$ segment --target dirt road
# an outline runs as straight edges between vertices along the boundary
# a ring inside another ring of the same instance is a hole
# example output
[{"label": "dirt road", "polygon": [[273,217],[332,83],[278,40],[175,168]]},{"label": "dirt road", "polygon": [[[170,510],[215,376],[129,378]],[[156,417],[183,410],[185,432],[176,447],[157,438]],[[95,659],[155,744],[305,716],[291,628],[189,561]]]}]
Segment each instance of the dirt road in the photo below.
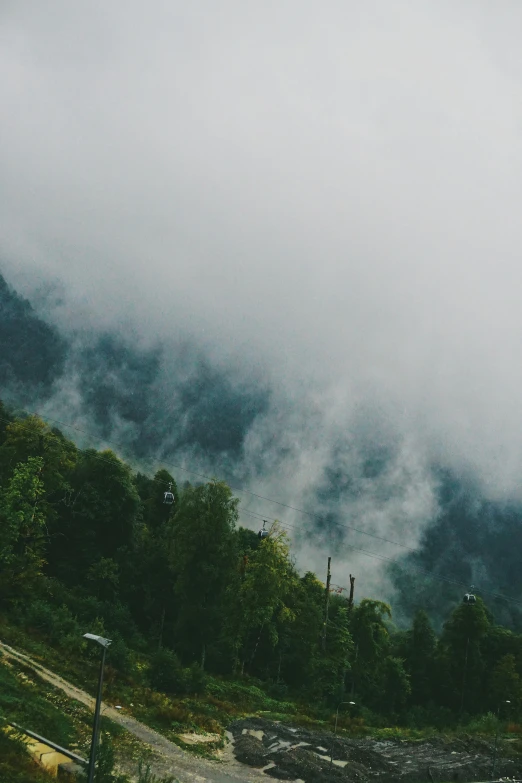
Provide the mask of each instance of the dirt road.
[{"label": "dirt road", "polygon": [[[104,715],[125,728],[148,747],[151,752],[150,761],[152,771],[157,775],[175,775],[181,783],[246,783],[266,783],[269,779],[263,774],[236,761],[231,752],[225,752],[222,761],[213,762],[194,757],[155,731],[131,717],[120,712],[107,705],[102,704]],[[94,710],[94,698],[87,693],[41,665],[25,654],[5,644],[0,641],[0,652],[9,659],[17,660],[32,668],[41,678],[62,691],[72,698]]]}]

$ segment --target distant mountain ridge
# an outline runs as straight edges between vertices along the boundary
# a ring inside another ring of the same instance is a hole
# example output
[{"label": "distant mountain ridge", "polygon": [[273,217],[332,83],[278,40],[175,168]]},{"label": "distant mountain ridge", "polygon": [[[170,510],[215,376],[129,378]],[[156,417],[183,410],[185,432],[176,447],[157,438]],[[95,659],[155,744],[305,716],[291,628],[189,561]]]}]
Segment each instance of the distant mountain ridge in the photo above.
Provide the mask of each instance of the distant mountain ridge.
[{"label": "distant mountain ridge", "polygon": [[[0,398],[13,407],[40,411],[71,425],[80,419],[92,445],[113,441],[121,445],[122,456],[139,461],[153,458],[156,464],[176,462],[257,491],[260,484],[270,488],[263,493],[294,503],[290,487],[286,499],[276,478],[298,471],[302,448],[313,454],[315,440],[303,441],[310,423],[294,401],[273,400],[270,387],[211,363],[196,346],[184,346],[177,356],[165,355],[164,345],[143,349],[121,334],[89,331],[65,336],[0,276]],[[446,616],[450,605],[461,597],[462,589],[445,578],[475,585],[478,595],[482,589],[522,598],[522,570],[518,559],[522,543],[522,504],[516,500],[492,501],[485,498],[477,481],[434,464],[429,469],[436,511],[427,520],[417,553],[391,552],[395,563],[381,566],[376,559],[367,563],[391,573],[396,603],[408,619],[419,608],[425,608],[435,620]],[[350,526],[365,530],[365,503],[379,515],[385,510],[382,533],[393,540],[409,485],[397,486],[393,466],[400,463],[400,442],[365,423],[370,417],[362,416],[364,427],[339,435],[339,442],[324,458],[315,475],[302,473],[297,505],[313,513],[297,522],[295,537],[317,547],[334,549],[345,562],[352,557],[351,543],[379,554],[379,543],[350,534]],[[494,608],[503,624],[522,627],[522,606],[497,599]],[[262,504],[255,508],[259,512],[286,517],[289,512]],[[415,519],[404,517],[405,534]],[[441,582],[424,575],[421,571],[437,573]]]},{"label": "distant mountain ridge", "polygon": [[38,316],[30,303],[11,288],[0,274],[0,386],[4,391],[5,396],[27,401],[36,397],[46,396],[51,392],[52,384],[63,375],[67,351],[67,343],[55,328]]}]

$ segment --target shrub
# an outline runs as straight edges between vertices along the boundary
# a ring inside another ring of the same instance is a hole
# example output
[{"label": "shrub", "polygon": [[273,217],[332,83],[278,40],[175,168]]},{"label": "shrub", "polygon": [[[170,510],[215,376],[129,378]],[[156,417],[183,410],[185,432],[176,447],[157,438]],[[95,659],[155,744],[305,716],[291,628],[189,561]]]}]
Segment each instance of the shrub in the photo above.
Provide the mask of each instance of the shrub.
[{"label": "shrub", "polygon": [[186,691],[186,675],[176,654],[172,651],[166,648],[161,648],[152,658],[149,673],[150,684],[154,689],[163,691],[166,693],[173,693],[184,694]]},{"label": "shrub", "polygon": [[269,696],[275,699],[280,700],[284,700],[288,695],[288,686],[284,683],[270,683],[267,689]]},{"label": "shrub", "polygon": [[402,722],[406,727],[414,729],[431,727],[440,730],[453,728],[457,717],[449,709],[435,705],[430,705],[426,707],[422,706],[415,706],[410,708],[403,718]]},{"label": "shrub", "polygon": [[111,665],[115,668],[122,674],[128,674],[132,669],[132,660],[130,652],[120,634],[116,633],[113,637],[112,643],[109,649],[109,658]]},{"label": "shrub", "polygon": [[204,693],[207,687],[207,676],[202,668],[197,663],[193,663],[188,669],[184,670],[186,692],[192,694],[200,695]]},{"label": "shrub", "polygon": [[137,783],[178,783],[176,778],[172,776],[163,777],[159,778],[151,772],[150,765],[141,760],[140,759],[138,767],[138,779]]},{"label": "shrub", "polygon": [[472,720],[468,723],[467,728],[468,732],[483,734],[492,734],[496,732],[499,726],[499,722],[497,716],[491,712],[486,713],[486,714]]}]

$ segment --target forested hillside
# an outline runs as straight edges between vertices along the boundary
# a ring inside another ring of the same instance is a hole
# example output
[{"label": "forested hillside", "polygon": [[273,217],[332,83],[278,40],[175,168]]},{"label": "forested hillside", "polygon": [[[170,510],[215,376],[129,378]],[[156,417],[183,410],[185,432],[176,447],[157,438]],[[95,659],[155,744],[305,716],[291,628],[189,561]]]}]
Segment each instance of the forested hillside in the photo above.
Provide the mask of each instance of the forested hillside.
[{"label": "forested hillside", "polygon": [[[184,466],[183,479],[195,472],[223,477],[235,486],[257,491],[307,511],[300,521],[326,563],[325,538],[338,547],[339,556],[358,577],[358,589],[369,573],[374,584],[380,574],[391,577],[395,599],[394,614],[402,624],[411,622],[417,609],[424,608],[439,630],[459,595],[450,580],[479,584],[482,590],[521,598],[522,580],[518,552],[522,543],[522,504],[516,494],[489,497],[475,474],[413,452],[394,430],[394,422],[367,405],[347,426],[336,426],[330,449],[328,431],[318,410],[307,407],[305,396],[280,394],[267,379],[233,365],[216,363],[192,340],[181,344],[153,340],[145,341],[123,329],[99,330],[87,323],[76,329],[69,322],[67,301],[60,319],[36,297],[36,308],[0,277],[0,396],[12,405],[43,412],[69,427],[79,425],[86,442],[117,444],[118,453],[129,460],[154,460],[154,464],[175,463]],[[489,605],[498,621],[515,630],[522,631],[521,603],[493,599]],[[407,547],[379,549],[365,534],[353,537],[350,520],[360,529],[409,546],[422,530],[413,553]],[[378,557],[359,556],[356,547],[372,550]],[[53,549],[61,545],[56,537],[46,559],[54,563]],[[424,579],[423,572],[436,573],[442,580]],[[304,463],[316,466],[312,473],[301,470]],[[392,556],[393,564],[379,558],[380,553]],[[266,514],[266,503],[255,506],[256,511]],[[166,633],[173,617],[165,613]],[[160,498],[164,485],[155,486]]]},{"label": "forested hillside", "polygon": [[[357,712],[369,722],[394,721],[408,725],[451,725],[463,717],[496,710],[507,699],[513,719],[521,710],[522,636],[500,626],[479,596],[475,605],[462,604],[458,597],[438,639],[424,611],[419,610],[409,631],[395,631],[389,604],[361,596],[352,609],[344,597],[332,594],[325,628],[325,589],[314,573],[299,574],[293,564],[285,532],[275,523],[266,539],[238,526],[238,502],[227,485],[218,481],[181,487],[165,469],[151,477],[134,471],[111,451],[82,450],[37,417],[15,418],[3,406],[0,413],[0,596],[3,621],[14,624],[67,654],[82,655],[84,631],[99,632],[113,639],[109,660],[115,676],[169,693],[204,693],[210,675],[257,683],[273,696],[331,710],[344,697],[357,701]],[[171,482],[174,504],[163,504],[163,495]]]}]

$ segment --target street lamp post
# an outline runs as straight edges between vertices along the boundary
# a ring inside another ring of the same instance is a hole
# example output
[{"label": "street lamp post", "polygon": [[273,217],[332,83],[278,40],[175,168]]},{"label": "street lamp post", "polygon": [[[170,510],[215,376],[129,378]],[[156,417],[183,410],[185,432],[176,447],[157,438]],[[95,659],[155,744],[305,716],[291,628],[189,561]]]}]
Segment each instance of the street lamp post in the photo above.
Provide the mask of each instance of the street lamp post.
[{"label": "street lamp post", "polygon": [[89,762],[88,775],[88,783],[93,783],[94,779],[96,755],[98,742],[100,715],[100,711],[102,699],[102,692],[105,658],[107,649],[111,643],[111,640],[93,634],[85,633],[84,638],[94,641],[102,647],[102,654],[99,674],[98,689],[94,715],[92,738]]},{"label": "street lamp post", "polygon": [[498,706],[497,713],[497,723],[495,741],[494,750],[493,767],[492,776],[494,779],[496,772],[497,753],[499,730],[499,721],[500,709],[503,704],[509,704],[512,702],[509,700],[505,700]]},{"label": "street lamp post", "polygon": [[355,707],[355,702],[351,701],[344,701],[339,703],[337,707],[336,714],[334,729],[334,736],[331,743],[330,762],[330,768],[333,763],[333,747],[337,730],[338,719],[339,709],[343,704],[349,704]]}]

